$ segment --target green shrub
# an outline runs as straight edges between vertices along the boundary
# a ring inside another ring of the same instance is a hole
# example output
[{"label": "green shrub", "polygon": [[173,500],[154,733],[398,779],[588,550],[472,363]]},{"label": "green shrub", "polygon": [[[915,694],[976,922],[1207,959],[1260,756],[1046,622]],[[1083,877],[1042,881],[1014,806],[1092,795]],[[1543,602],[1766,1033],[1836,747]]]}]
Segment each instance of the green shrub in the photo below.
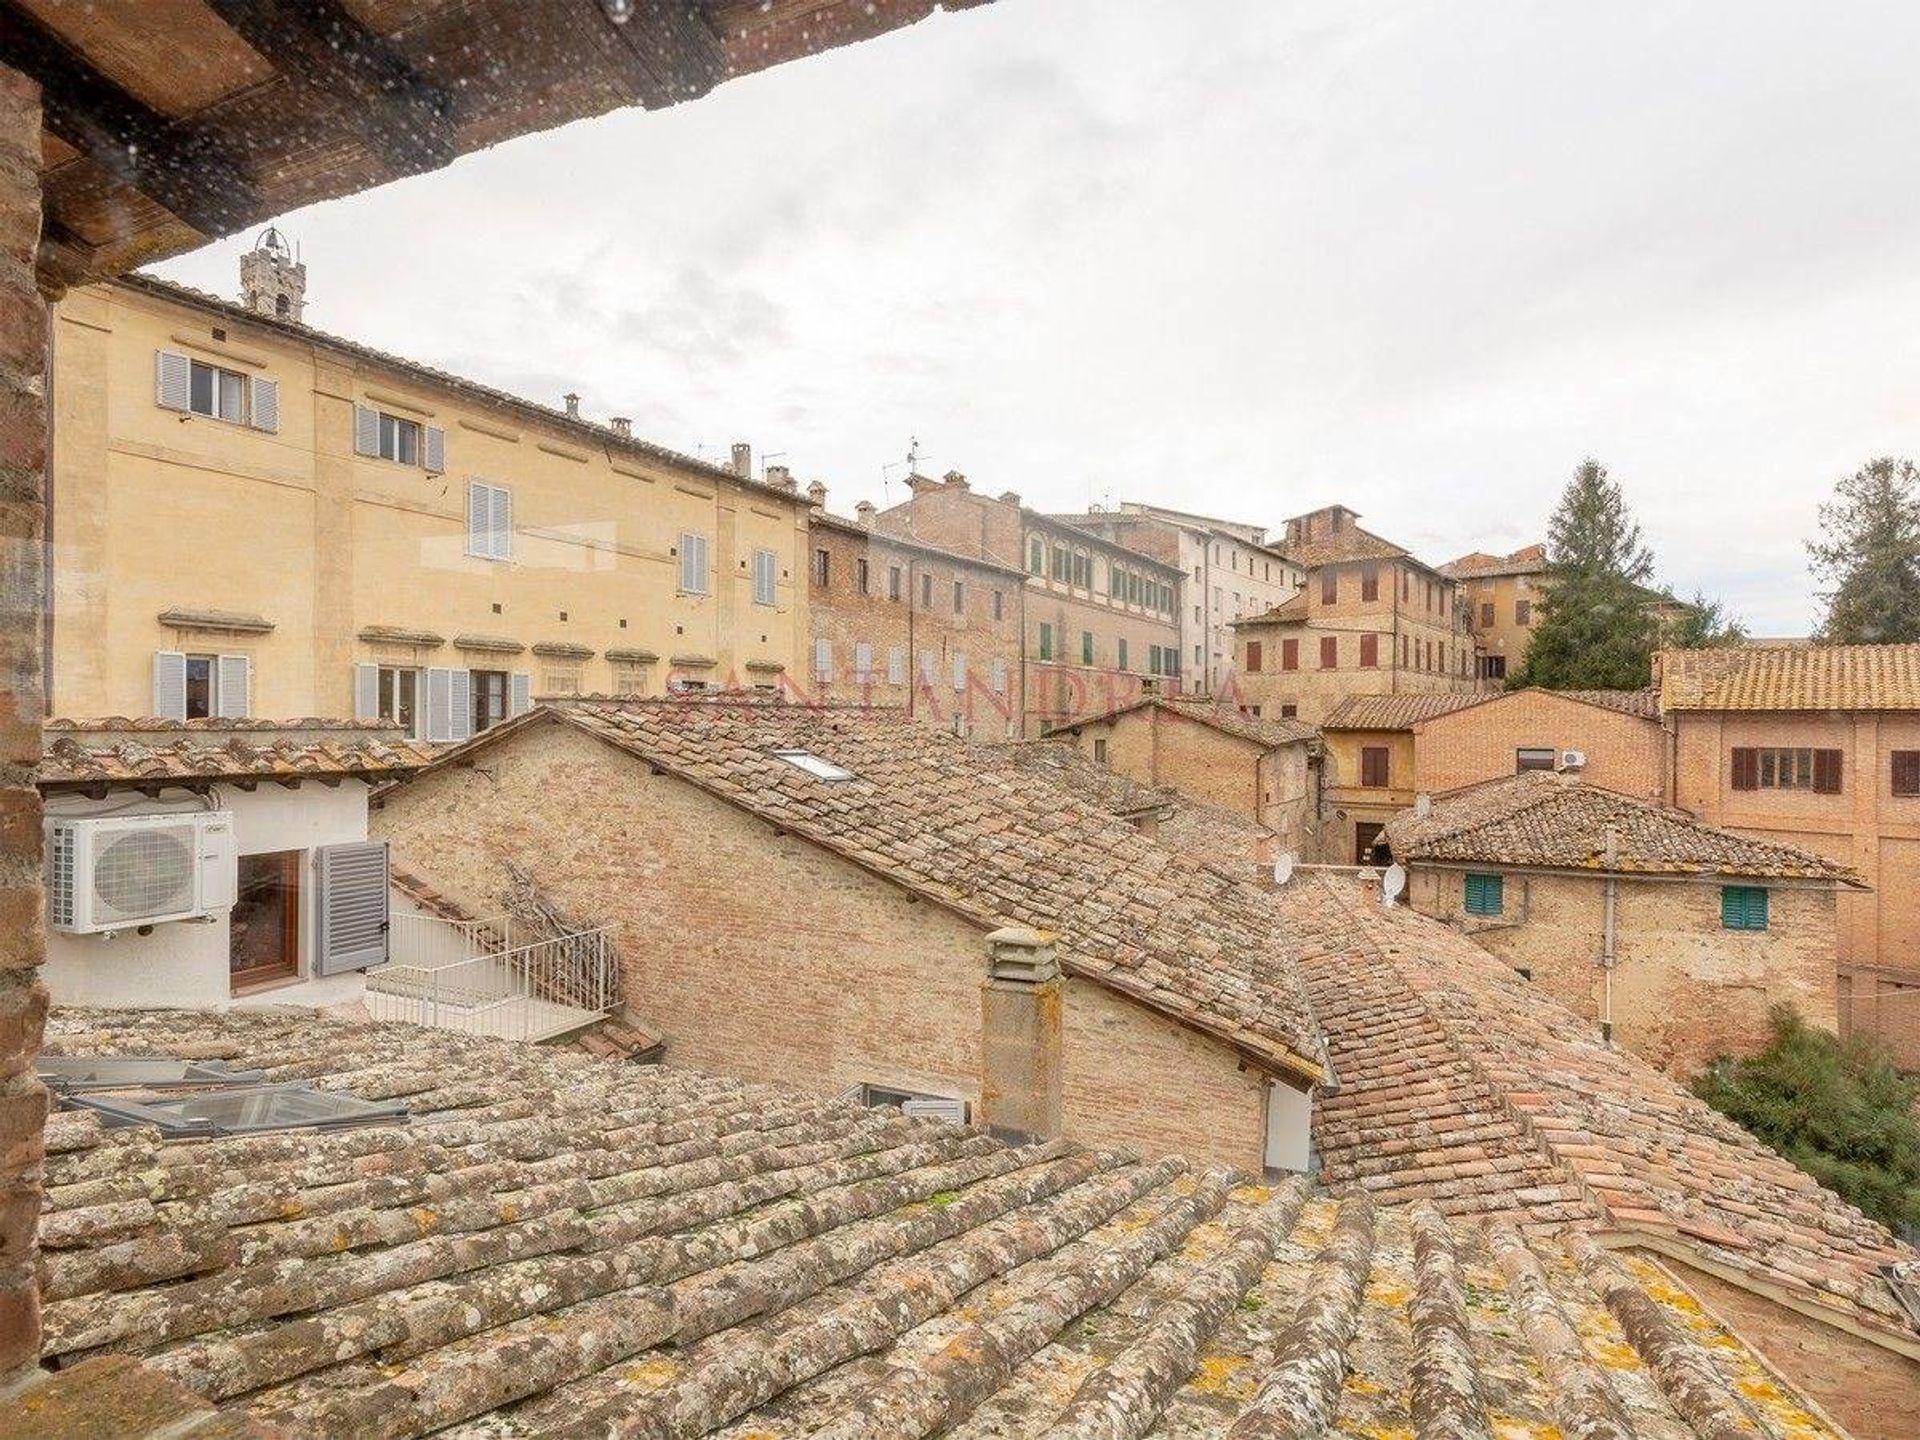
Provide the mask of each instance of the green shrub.
[{"label": "green shrub", "polygon": [[1914,1108],[1920,1097],[1920,1077],[1900,1073],[1886,1048],[1871,1036],[1854,1036],[1844,1040],[1806,1023],[1784,1004],[1772,1011],[1773,1036],[1765,1049],[1749,1058],[1717,1061],[1693,1079],[1695,1093],[1866,1213],[1894,1229],[1920,1227],[1920,1123]]}]

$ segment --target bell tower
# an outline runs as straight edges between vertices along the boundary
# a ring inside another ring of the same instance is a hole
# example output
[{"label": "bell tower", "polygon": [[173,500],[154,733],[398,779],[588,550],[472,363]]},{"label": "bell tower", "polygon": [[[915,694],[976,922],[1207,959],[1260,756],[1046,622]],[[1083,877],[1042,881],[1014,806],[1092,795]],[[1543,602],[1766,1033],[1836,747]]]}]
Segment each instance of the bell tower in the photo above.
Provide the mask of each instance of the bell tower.
[{"label": "bell tower", "polygon": [[302,323],[306,270],[285,238],[275,227],[269,227],[257,240],[254,248],[241,257],[241,299],[246,308],[257,313],[297,323]]}]

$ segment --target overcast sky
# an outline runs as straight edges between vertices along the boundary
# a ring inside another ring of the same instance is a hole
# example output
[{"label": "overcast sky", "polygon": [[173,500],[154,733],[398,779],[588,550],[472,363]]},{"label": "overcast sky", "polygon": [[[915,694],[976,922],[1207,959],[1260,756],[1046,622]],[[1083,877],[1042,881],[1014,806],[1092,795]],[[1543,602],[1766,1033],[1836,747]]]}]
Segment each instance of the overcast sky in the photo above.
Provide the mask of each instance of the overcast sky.
[{"label": "overcast sky", "polygon": [[[1611,5],[1229,0],[1004,0],[724,86],[700,102],[661,113],[626,112],[498,147],[440,172],[284,218],[309,267],[310,323],[551,403],[575,389],[590,416],[629,415],[647,438],[716,459],[738,438],[829,484],[832,509],[904,498],[899,461],[917,435],[930,473],[953,469],[1047,509],[1139,498],[1268,523],[1337,499],[1431,562],[1540,539],[1553,499],[1583,455],[1606,463],[1645,525],[1664,583],[1724,596],[1758,634],[1805,633],[1815,613],[1802,544],[1833,481],[1877,453],[1913,453],[1920,370],[1920,108],[1910,60],[1920,49],[1920,6],[1767,0]],[[236,240],[165,265],[160,273],[228,295],[237,289]]]}]

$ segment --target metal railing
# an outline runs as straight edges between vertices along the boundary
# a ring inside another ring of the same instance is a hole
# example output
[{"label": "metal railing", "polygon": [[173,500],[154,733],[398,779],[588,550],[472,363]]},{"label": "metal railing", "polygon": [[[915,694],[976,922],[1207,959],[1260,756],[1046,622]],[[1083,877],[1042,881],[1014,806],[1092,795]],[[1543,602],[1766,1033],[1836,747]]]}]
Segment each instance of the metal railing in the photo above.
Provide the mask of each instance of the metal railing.
[{"label": "metal railing", "polygon": [[395,916],[392,952],[398,958],[367,973],[368,1007],[374,1017],[528,1042],[549,1038],[584,1026],[618,1008],[621,978],[604,928],[510,947],[511,925],[504,919],[458,923],[427,916]]}]

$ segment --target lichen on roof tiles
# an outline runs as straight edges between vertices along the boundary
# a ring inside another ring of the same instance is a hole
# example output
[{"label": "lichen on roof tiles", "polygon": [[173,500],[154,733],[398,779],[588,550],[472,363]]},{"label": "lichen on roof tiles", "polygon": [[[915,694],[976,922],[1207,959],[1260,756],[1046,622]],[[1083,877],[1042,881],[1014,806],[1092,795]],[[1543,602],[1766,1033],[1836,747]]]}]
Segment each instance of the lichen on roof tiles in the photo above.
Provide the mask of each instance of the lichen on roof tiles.
[{"label": "lichen on roof tiles", "polygon": [[1920,709],[1920,644],[1762,646],[1660,651],[1655,660],[1663,711],[1906,711]]},{"label": "lichen on roof tiles", "polygon": [[[1740,1388],[1760,1366],[1656,1264],[1592,1259],[1575,1238],[1449,1222],[1434,1208],[1377,1208],[1362,1190],[1328,1198],[1297,1177],[1273,1188],[1224,1171],[1053,1144],[1012,1149],[971,1130],[705,1076],[436,1031],[324,1020],[289,1012],[58,1012],[49,1021],[52,1048],[72,1052],[211,1054],[332,1089],[409,1094],[412,1120],[376,1129],[173,1142],[76,1112],[53,1117],[42,1230],[46,1357],[64,1365],[111,1349],[139,1359],[219,1406],[295,1434],[447,1435],[473,1440],[585,1433],[651,1436],[1145,1436],[1207,1440],[1254,1434],[1461,1434],[1572,1425],[1588,1414],[1622,1416],[1631,1435],[1710,1435],[1715,1417],[1762,1415]],[[1602,1369],[1515,1313],[1537,1309],[1620,1361]],[[1801,1435],[1831,1434],[1809,1415]]]}]

